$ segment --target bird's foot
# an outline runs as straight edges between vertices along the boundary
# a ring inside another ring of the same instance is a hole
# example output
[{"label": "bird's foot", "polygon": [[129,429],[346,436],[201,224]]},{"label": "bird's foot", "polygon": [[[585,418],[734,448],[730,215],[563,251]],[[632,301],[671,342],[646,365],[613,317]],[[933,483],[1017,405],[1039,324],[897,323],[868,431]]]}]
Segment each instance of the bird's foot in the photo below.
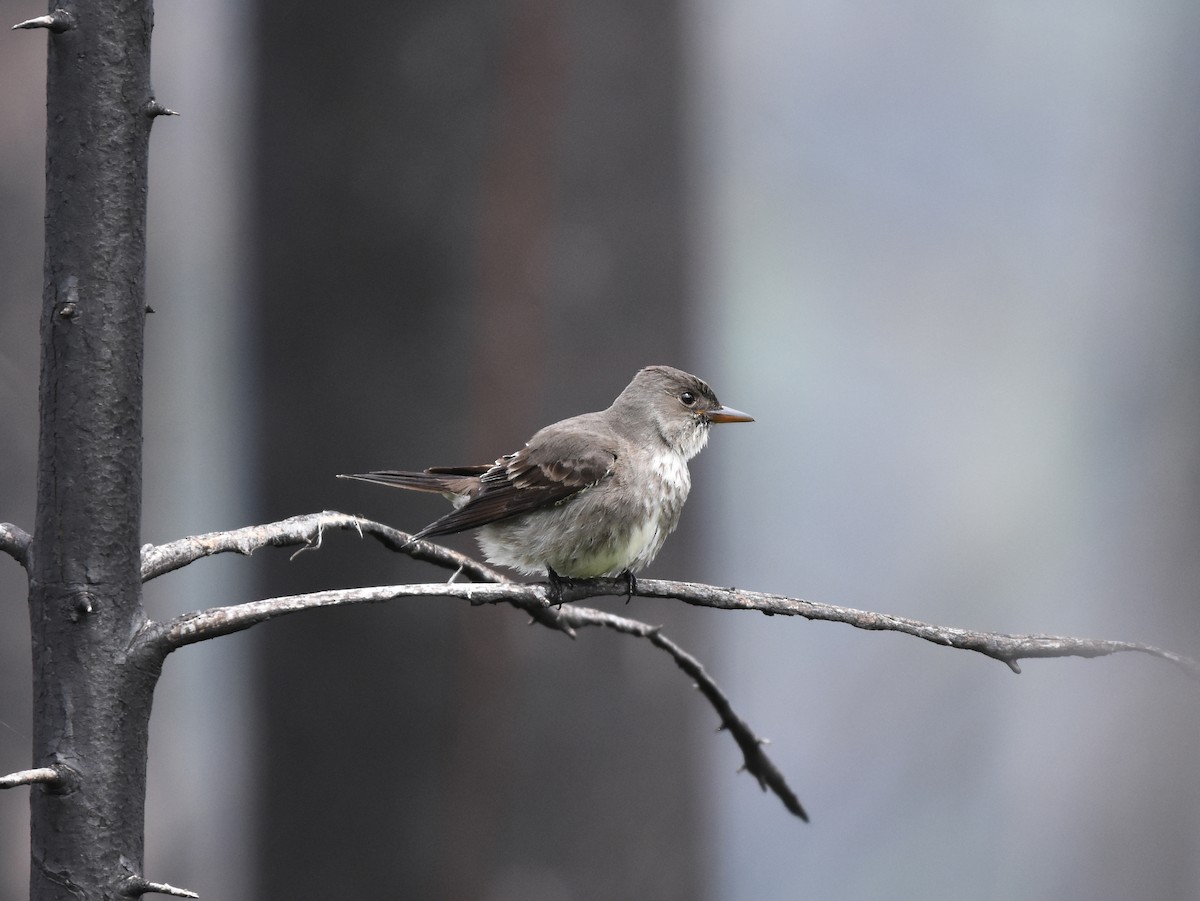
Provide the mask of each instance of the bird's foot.
[{"label": "bird's foot", "polygon": [[[547,606],[561,606],[565,601],[564,593],[576,587],[577,584],[582,586],[596,583],[600,581],[595,579],[575,579],[559,575],[552,567],[547,566]],[[624,582],[624,595],[628,604],[637,590],[637,579],[629,569],[625,569],[616,578]]]},{"label": "bird's foot", "polygon": [[562,577],[551,567],[547,566],[547,593],[549,606],[560,606],[564,601],[563,593],[565,588],[570,588],[573,584],[573,579]]},{"label": "bird's foot", "polygon": [[625,580],[625,595],[627,605],[631,600],[637,589],[637,580],[631,570],[626,569],[617,577]]}]

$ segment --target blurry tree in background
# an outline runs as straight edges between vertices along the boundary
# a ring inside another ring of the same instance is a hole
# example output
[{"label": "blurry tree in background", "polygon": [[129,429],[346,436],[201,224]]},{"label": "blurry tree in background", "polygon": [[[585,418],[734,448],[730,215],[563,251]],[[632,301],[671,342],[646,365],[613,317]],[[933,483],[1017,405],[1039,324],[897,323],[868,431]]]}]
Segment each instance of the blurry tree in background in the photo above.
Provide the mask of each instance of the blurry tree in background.
[{"label": "blurry tree in background", "polygon": [[[438,514],[440,499],[412,504],[394,493],[332,481],[334,472],[490,461],[551,420],[605,406],[640,366],[657,361],[687,364],[679,30],[674,2],[587,5],[535,0],[498,4],[466,0],[380,6],[366,24],[356,15],[332,15],[328,4],[266,2],[259,13],[255,244],[257,358],[265,375],[258,392],[259,521],[321,508],[347,509],[411,528]],[[691,726],[704,714],[686,683],[649,691],[668,670],[655,655],[602,635],[573,641],[526,627],[523,614],[442,604],[399,604],[387,609],[319,614],[266,631],[255,659],[263,693],[264,770],[258,832],[263,849],[262,893],[297,898],[368,896],[382,884],[425,898],[542,897],[565,879],[597,898],[698,898],[703,878]],[[366,547],[263,562],[263,596],[329,585],[383,583],[420,578],[421,568]],[[687,533],[674,537],[656,571],[686,572]],[[328,773],[366,766],[372,775],[356,789]],[[687,637],[679,618],[657,608],[652,615]]]}]

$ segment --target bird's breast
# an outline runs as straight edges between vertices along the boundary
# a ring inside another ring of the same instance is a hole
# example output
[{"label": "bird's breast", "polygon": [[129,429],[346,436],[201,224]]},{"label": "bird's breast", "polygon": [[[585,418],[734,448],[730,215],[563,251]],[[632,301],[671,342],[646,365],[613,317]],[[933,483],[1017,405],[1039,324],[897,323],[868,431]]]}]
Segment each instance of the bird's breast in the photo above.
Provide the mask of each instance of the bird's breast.
[{"label": "bird's breast", "polygon": [[662,451],[653,455],[648,470],[648,481],[653,486],[648,493],[652,500],[656,494],[661,500],[663,506],[682,505],[690,489],[690,475],[685,458],[676,452]]},{"label": "bird's breast", "polygon": [[690,488],[690,475],[685,459],[677,453],[663,451],[653,455],[648,466],[633,480],[639,485],[640,512],[628,534],[628,540],[620,553],[626,562],[624,567],[636,572],[651,563],[670,533],[675,529]]}]

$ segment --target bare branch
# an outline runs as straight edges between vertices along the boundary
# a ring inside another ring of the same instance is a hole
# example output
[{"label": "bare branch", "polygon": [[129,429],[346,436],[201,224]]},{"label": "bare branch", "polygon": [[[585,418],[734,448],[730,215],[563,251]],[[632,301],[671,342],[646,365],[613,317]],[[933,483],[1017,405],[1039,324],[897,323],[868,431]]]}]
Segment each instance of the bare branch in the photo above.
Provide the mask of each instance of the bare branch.
[{"label": "bare branch", "polygon": [[[159,546],[147,545],[142,548],[142,577],[145,581],[178,569],[204,557],[222,553],[236,553],[248,556],[260,548],[270,546],[279,547],[300,546],[301,551],[320,548],[325,530],[355,531],[360,537],[371,536],[390,549],[483,582],[506,583],[510,581],[505,575],[459,552],[425,540],[413,540],[410,534],[371,520],[331,511],[302,515],[272,523],[189,537]],[[523,604],[518,601],[514,605],[524,608],[539,623],[575,638],[575,633],[556,612],[539,603]]]},{"label": "bare branch", "polygon": [[301,546],[306,549],[319,547],[325,530],[352,530],[363,536],[371,536],[390,549],[454,571],[460,571],[469,578],[487,582],[508,582],[507,577],[468,556],[425,540],[413,540],[410,534],[368,519],[332,511],[302,515],[272,523],[189,537],[159,546],[147,545],[142,548],[142,579],[146,581],[180,568],[204,557],[231,552],[249,556],[262,547]]},{"label": "bare branch", "polygon": [[62,782],[62,777],[58,769],[54,767],[43,767],[18,772],[0,777],[0,789],[7,789],[27,785],[41,783],[56,787]]},{"label": "bare branch", "polygon": [[[181,567],[201,557],[226,552],[248,554],[265,545],[319,547],[325,529],[353,530],[376,538],[387,547],[487,582],[501,583],[490,593],[477,586],[469,591],[442,586],[440,591],[426,590],[427,586],[402,586],[346,592],[335,591],[277,599],[190,614],[195,620],[175,625],[190,637],[182,641],[183,632],[165,642],[168,649],[241,629],[273,617],[308,607],[373,602],[420,595],[461,597],[476,603],[511,603],[526,610],[544,624],[570,633],[564,618],[545,616],[549,598],[541,586],[517,586],[497,571],[459,553],[376,522],[327,510],[260,526],[187,538],[163,546],[143,548],[143,579],[149,579]],[[742,610],[848,624],[858,629],[895,631],[948,647],[974,651],[1005,663],[1018,674],[1020,659],[1075,656],[1090,658],[1125,652],[1142,652],[1174,663],[1194,678],[1200,679],[1200,665],[1196,659],[1144,643],[1035,634],[1019,635],[976,631],[936,625],[908,618],[777,595],[686,582],[639,579],[634,593],[639,596],[677,599],[696,606]],[[628,587],[623,580],[600,579],[565,584],[561,599],[571,601],[604,595],[626,595]],[[378,596],[358,596],[363,592],[384,592]],[[19,538],[11,546],[20,548]]]},{"label": "bare branch", "polygon": [[[265,609],[219,608],[224,611],[240,610],[239,614],[222,614],[220,631],[208,635],[216,621],[194,621],[195,637],[183,642],[168,641],[169,648],[238,630],[281,614],[308,607],[382,601],[400,597],[424,595],[463,597],[475,603],[511,603],[526,610],[543,624],[570,633],[570,624],[561,616],[547,616],[547,597],[541,587],[515,586],[504,575],[470,557],[371,520],[327,510],[264,525],[191,537],[164,545],[143,547],[142,572],[145,581],[209,555],[232,552],[248,555],[263,546],[319,547],[325,530],[350,530],[376,538],[386,547],[463,574],[475,580],[510,586],[488,596],[480,591],[425,591],[422,585],[363,590],[398,592],[379,597],[351,598],[335,591],[297,597],[309,599],[294,607],[295,598],[274,599],[285,604],[275,609],[272,601],[253,602]],[[845,623],[859,629],[895,631],[949,647],[974,651],[1003,662],[1019,674],[1021,659],[1070,656],[1095,657],[1130,651],[1149,654],[1176,664],[1194,678],[1200,678],[1200,664],[1193,658],[1143,643],[1033,634],[1028,635],[982,632],[934,625],[913,619],[776,595],[685,582],[639,579],[634,593],[639,596],[676,599],[697,606],[756,611],[769,615],[799,616],[807,619]],[[603,595],[626,595],[627,587],[623,580],[591,580],[564,585],[563,600],[572,601]],[[19,559],[22,548],[28,546],[28,536],[14,526],[0,526],[0,547]],[[14,538],[4,543],[5,529],[14,530]],[[191,614],[195,618],[220,611]]]},{"label": "bare branch", "polygon": [[892,631],[910,635],[944,646],[974,651],[1005,663],[1016,673],[1021,673],[1018,661],[1022,659],[1073,656],[1091,658],[1126,652],[1140,652],[1161,658],[1177,665],[1193,678],[1200,679],[1200,663],[1193,658],[1144,643],[1035,634],[1019,635],[976,631],[935,625],[907,618],[776,595],[676,581],[638,580],[636,593],[640,596],[678,599],[693,605],[723,609],[752,610],[769,615],[799,616],[807,619],[845,623],[859,629]]},{"label": "bare branch", "polygon": [[[268,599],[185,614],[165,623],[148,623],[136,642],[163,655],[179,647],[239,631],[286,614],[324,607],[383,602],[404,597],[453,597],[465,599],[474,605],[508,603],[534,614],[551,614],[555,619],[550,625],[573,634],[572,627],[599,626],[646,639],[672,656],[678,666],[691,676],[720,717],[722,729],[728,729],[743,752],[745,769],[755,776],[763,790],[772,789],[794,815],[809,820],[796,795],[763,750],[764,742],[734,711],[726,695],[704,669],[698,660],[661,634],[661,627],[587,607],[565,605],[556,610],[547,609],[548,593],[546,586],[509,583],[496,584],[442,583],[336,590]],[[621,593],[628,587],[623,579],[574,584],[565,591],[573,595],[594,588],[588,596]]]},{"label": "bare branch", "polygon": [[[180,647],[242,630],[277,617],[309,609],[388,601],[406,597],[457,597],[476,605],[507,603],[529,612],[537,621],[573,636],[577,627],[598,626],[646,639],[664,651],[694,680],[744,754],[744,768],[755,776],[763,790],[772,790],[793,814],[808,821],[802,805],[763,749],[765,742],[737,715],[727,697],[698,660],[661,634],[661,627],[570,603],[596,596],[627,595],[631,586],[623,578],[565,582],[553,599],[547,585],[511,583],[501,574],[470,558],[373,521],[328,511],[265,525],[189,538],[161,546],[143,548],[143,579],[148,579],[181,567],[201,557],[226,552],[249,554],[262,546],[320,547],[324,529],[351,529],[381,541],[387,547],[481,579],[483,583],[440,583],[334,590],[268,599],[188,613],[165,623],[148,622],[135,639],[135,647],[161,657]],[[1056,636],[991,633],[938,626],[916,620],[776,595],[684,582],[638,579],[632,593],[638,596],[676,599],[694,605],[845,623],[861,629],[895,631],[945,646],[974,651],[1005,663],[1018,674],[1020,658],[1073,656],[1094,657],[1134,650],[1173,662],[1194,678],[1200,678],[1200,664],[1190,658],[1146,644]]]},{"label": "bare branch", "polygon": [[164,654],[187,645],[240,631],[278,617],[310,609],[384,602],[406,597],[456,597],[478,604],[512,603],[525,609],[545,606],[545,586],[510,583],[428,583],[349,589],[335,589],[292,596],[285,596],[208,609],[178,616],[164,623],[148,622],[135,639],[135,644],[147,647],[155,647]]},{"label": "bare branch", "polygon": [[27,570],[29,569],[29,555],[33,537],[17,526],[11,523],[0,523],[0,550],[8,554]]}]

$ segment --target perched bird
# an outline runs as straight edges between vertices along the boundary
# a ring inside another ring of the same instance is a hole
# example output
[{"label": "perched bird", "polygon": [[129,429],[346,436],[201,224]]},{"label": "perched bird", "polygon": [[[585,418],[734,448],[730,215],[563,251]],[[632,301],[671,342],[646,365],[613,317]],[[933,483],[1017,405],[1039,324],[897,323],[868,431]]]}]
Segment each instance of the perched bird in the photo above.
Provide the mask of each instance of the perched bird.
[{"label": "perched bird", "polygon": [[564,580],[622,575],[633,592],[633,575],[651,563],[677,524],[691,485],[687,462],[704,448],[712,423],[749,422],[753,417],[721,405],[711,388],[697,377],[668,366],[656,365],[641,369],[608,409],[572,417],[540,429],[520,451],[502,456],[491,465],[429,468],[423,472],[381,471],[338,476],[402,488],[441,493],[453,501],[455,509],[416,532],[414,538],[447,535],[478,527],[478,541],[487,560],[527,575],[545,574],[556,592]]}]

